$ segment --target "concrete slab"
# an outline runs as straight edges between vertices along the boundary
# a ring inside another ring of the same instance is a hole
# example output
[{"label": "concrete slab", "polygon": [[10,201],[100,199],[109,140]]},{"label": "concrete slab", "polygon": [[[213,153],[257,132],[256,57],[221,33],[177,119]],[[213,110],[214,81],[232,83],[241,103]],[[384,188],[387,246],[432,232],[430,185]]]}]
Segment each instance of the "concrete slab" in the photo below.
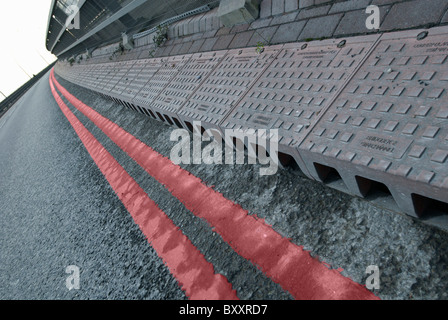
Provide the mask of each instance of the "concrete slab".
[{"label": "concrete slab", "polygon": [[443,15],[447,10],[448,4],[446,0],[427,0],[423,1],[419,0],[409,1],[394,4],[381,27],[381,31],[385,31],[411,28],[421,26],[437,24],[441,19]]}]

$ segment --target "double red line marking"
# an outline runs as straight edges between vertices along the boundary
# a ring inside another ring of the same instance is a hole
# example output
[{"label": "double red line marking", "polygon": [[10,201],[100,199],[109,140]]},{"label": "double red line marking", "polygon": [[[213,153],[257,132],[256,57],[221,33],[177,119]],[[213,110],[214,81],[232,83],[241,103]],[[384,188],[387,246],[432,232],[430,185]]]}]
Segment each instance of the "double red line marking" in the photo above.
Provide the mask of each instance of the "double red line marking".
[{"label": "double red line marking", "polygon": [[100,143],[85,127],[64,103],[54,87],[50,78],[50,86],[53,94],[58,104],[96,164],[103,174],[117,195],[147,238],[150,243],[169,268],[171,272],[185,291],[188,297],[199,300],[212,299],[224,300],[238,299],[235,292],[225,277],[219,274],[215,274],[213,267],[189,240],[174,224],[162,210],[152,201],[138,184]]},{"label": "double red line marking", "polygon": [[[304,250],[279,234],[262,220],[250,215],[245,210],[206,185],[199,179],[161,155],[126,131],[85,104],[72,95],[56,81],[52,70],[50,82],[53,94],[62,110],[80,137],[92,157],[148,239],[191,299],[236,299],[236,295],[225,277],[214,273],[213,267],[159,208],[82,124],[63,102],[54,88],[53,82],[70,103],[88,118],[150,175],[163,185],[195,215],[207,221],[210,225],[237,253],[257,266],[270,278],[297,299],[378,299],[364,287],[341,275],[338,271],[329,269],[326,265],[313,258]],[[153,238],[155,234],[164,244],[157,245]],[[159,230],[169,230],[161,235]],[[166,252],[167,247],[171,248]]]}]

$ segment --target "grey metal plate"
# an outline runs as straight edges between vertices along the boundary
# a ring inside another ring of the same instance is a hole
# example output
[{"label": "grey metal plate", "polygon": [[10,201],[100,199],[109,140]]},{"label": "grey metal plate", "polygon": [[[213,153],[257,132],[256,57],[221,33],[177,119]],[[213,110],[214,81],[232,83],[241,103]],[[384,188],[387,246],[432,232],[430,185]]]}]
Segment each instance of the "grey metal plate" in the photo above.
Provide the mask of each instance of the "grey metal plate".
[{"label": "grey metal plate", "polygon": [[144,59],[142,60],[137,60],[135,64],[131,67],[126,76],[117,85],[115,89],[118,93],[121,89],[122,90],[120,94],[124,98],[128,100],[132,100],[143,87],[153,76],[157,72],[161,65],[160,59]]},{"label": "grey metal plate", "polygon": [[282,46],[274,46],[266,49],[262,54],[257,54],[254,48],[250,48],[239,50],[230,50],[224,59],[189,100],[182,108],[178,114],[183,121],[203,121],[205,126],[211,125],[216,127],[238,103],[265,70],[274,60]]},{"label": "grey metal plate", "polygon": [[130,68],[134,65],[135,61],[127,61],[123,62],[120,62],[116,63],[116,72],[108,83],[104,86],[103,90],[106,94],[111,92],[119,82],[121,82],[122,78],[126,75]]},{"label": "grey metal plate", "polygon": [[307,44],[299,43],[286,45],[277,58],[224,122],[221,126],[225,129],[233,129],[243,130],[251,129],[279,129],[280,144],[289,148],[297,147],[303,140],[316,123],[320,116],[330,105],[334,98],[368,53],[378,38],[378,36],[368,36],[349,39],[344,47],[339,48],[338,43],[342,40],[332,40],[318,41]]},{"label": "grey metal plate", "polygon": [[221,51],[217,52],[213,52],[194,54],[188,62],[174,79],[169,84],[152,104],[151,109],[165,113],[176,113],[189,98],[192,93],[198,88],[223,58],[226,55],[227,51]]},{"label": "grey metal plate", "polygon": [[[143,85],[138,93],[133,100],[133,103],[142,107],[148,108],[157,97],[165,88],[184,66],[188,61],[192,55],[184,55],[182,56],[177,56],[165,58],[156,59],[159,63],[157,72]],[[151,74],[153,70],[149,70],[149,74]],[[140,80],[142,74],[140,74],[138,78]]]},{"label": "grey metal plate", "polygon": [[362,193],[361,186],[352,184],[354,175],[359,175],[384,184],[388,186],[399,206],[408,213],[415,214],[412,199],[416,194],[448,203],[448,28],[430,29],[428,38],[417,40],[418,30],[383,35],[374,51],[351,80],[300,147],[299,151],[311,172],[315,161],[323,161],[337,169],[345,179],[348,187],[352,193]]},{"label": "grey metal plate", "polygon": [[95,81],[94,85],[92,88],[96,90],[101,92],[104,87],[110,79],[112,77],[112,73],[114,73],[115,63],[106,63],[104,64],[103,64],[101,69],[99,69],[97,74],[95,78],[94,76],[94,81]]}]

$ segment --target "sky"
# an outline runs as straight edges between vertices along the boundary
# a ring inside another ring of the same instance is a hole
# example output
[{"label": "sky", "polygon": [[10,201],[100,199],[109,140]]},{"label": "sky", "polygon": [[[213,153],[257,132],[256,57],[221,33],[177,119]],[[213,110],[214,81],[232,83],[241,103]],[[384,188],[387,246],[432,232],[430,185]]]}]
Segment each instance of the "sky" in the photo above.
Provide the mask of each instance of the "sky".
[{"label": "sky", "polygon": [[48,52],[45,47],[48,18],[51,4],[51,0],[1,0],[0,6],[0,101],[4,99],[4,95],[8,96],[30,79],[33,75],[38,73],[57,58]]}]

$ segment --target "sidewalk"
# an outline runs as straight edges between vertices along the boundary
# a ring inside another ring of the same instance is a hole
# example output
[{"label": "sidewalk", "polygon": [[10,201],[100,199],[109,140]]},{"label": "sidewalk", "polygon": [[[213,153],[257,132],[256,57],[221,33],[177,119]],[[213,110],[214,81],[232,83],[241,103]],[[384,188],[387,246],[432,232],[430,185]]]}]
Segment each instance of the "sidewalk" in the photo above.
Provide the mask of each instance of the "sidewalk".
[{"label": "sidewalk", "polygon": [[[153,41],[153,34],[136,40],[134,49],[122,55],[116,55],[112,57],[113,61],[131,60],[141,58],[173,56],[183,54],[251,47],[255,47],[259,44],[265,46],[293,42],[318,40],[330,38],[337,38],[419,28],[426,28],[448,24],[448,1],[444,0],[350,0],[346,1],[334,0],[262,0],[260,7],[260,15],[258,19],[251,23],[230,27],[224,27],[217,16],[217,8],[209,12],[183,20],[170,26],[168,33],[169,39],[161,46],[157,48]],[[365,10],[370,5],[379,6],[381,23],[379,30],[369,30],[366,26],[366,21],[369,16]],[[87,63],[107,62],[111,55],[110,50],[97,50]]]}]

